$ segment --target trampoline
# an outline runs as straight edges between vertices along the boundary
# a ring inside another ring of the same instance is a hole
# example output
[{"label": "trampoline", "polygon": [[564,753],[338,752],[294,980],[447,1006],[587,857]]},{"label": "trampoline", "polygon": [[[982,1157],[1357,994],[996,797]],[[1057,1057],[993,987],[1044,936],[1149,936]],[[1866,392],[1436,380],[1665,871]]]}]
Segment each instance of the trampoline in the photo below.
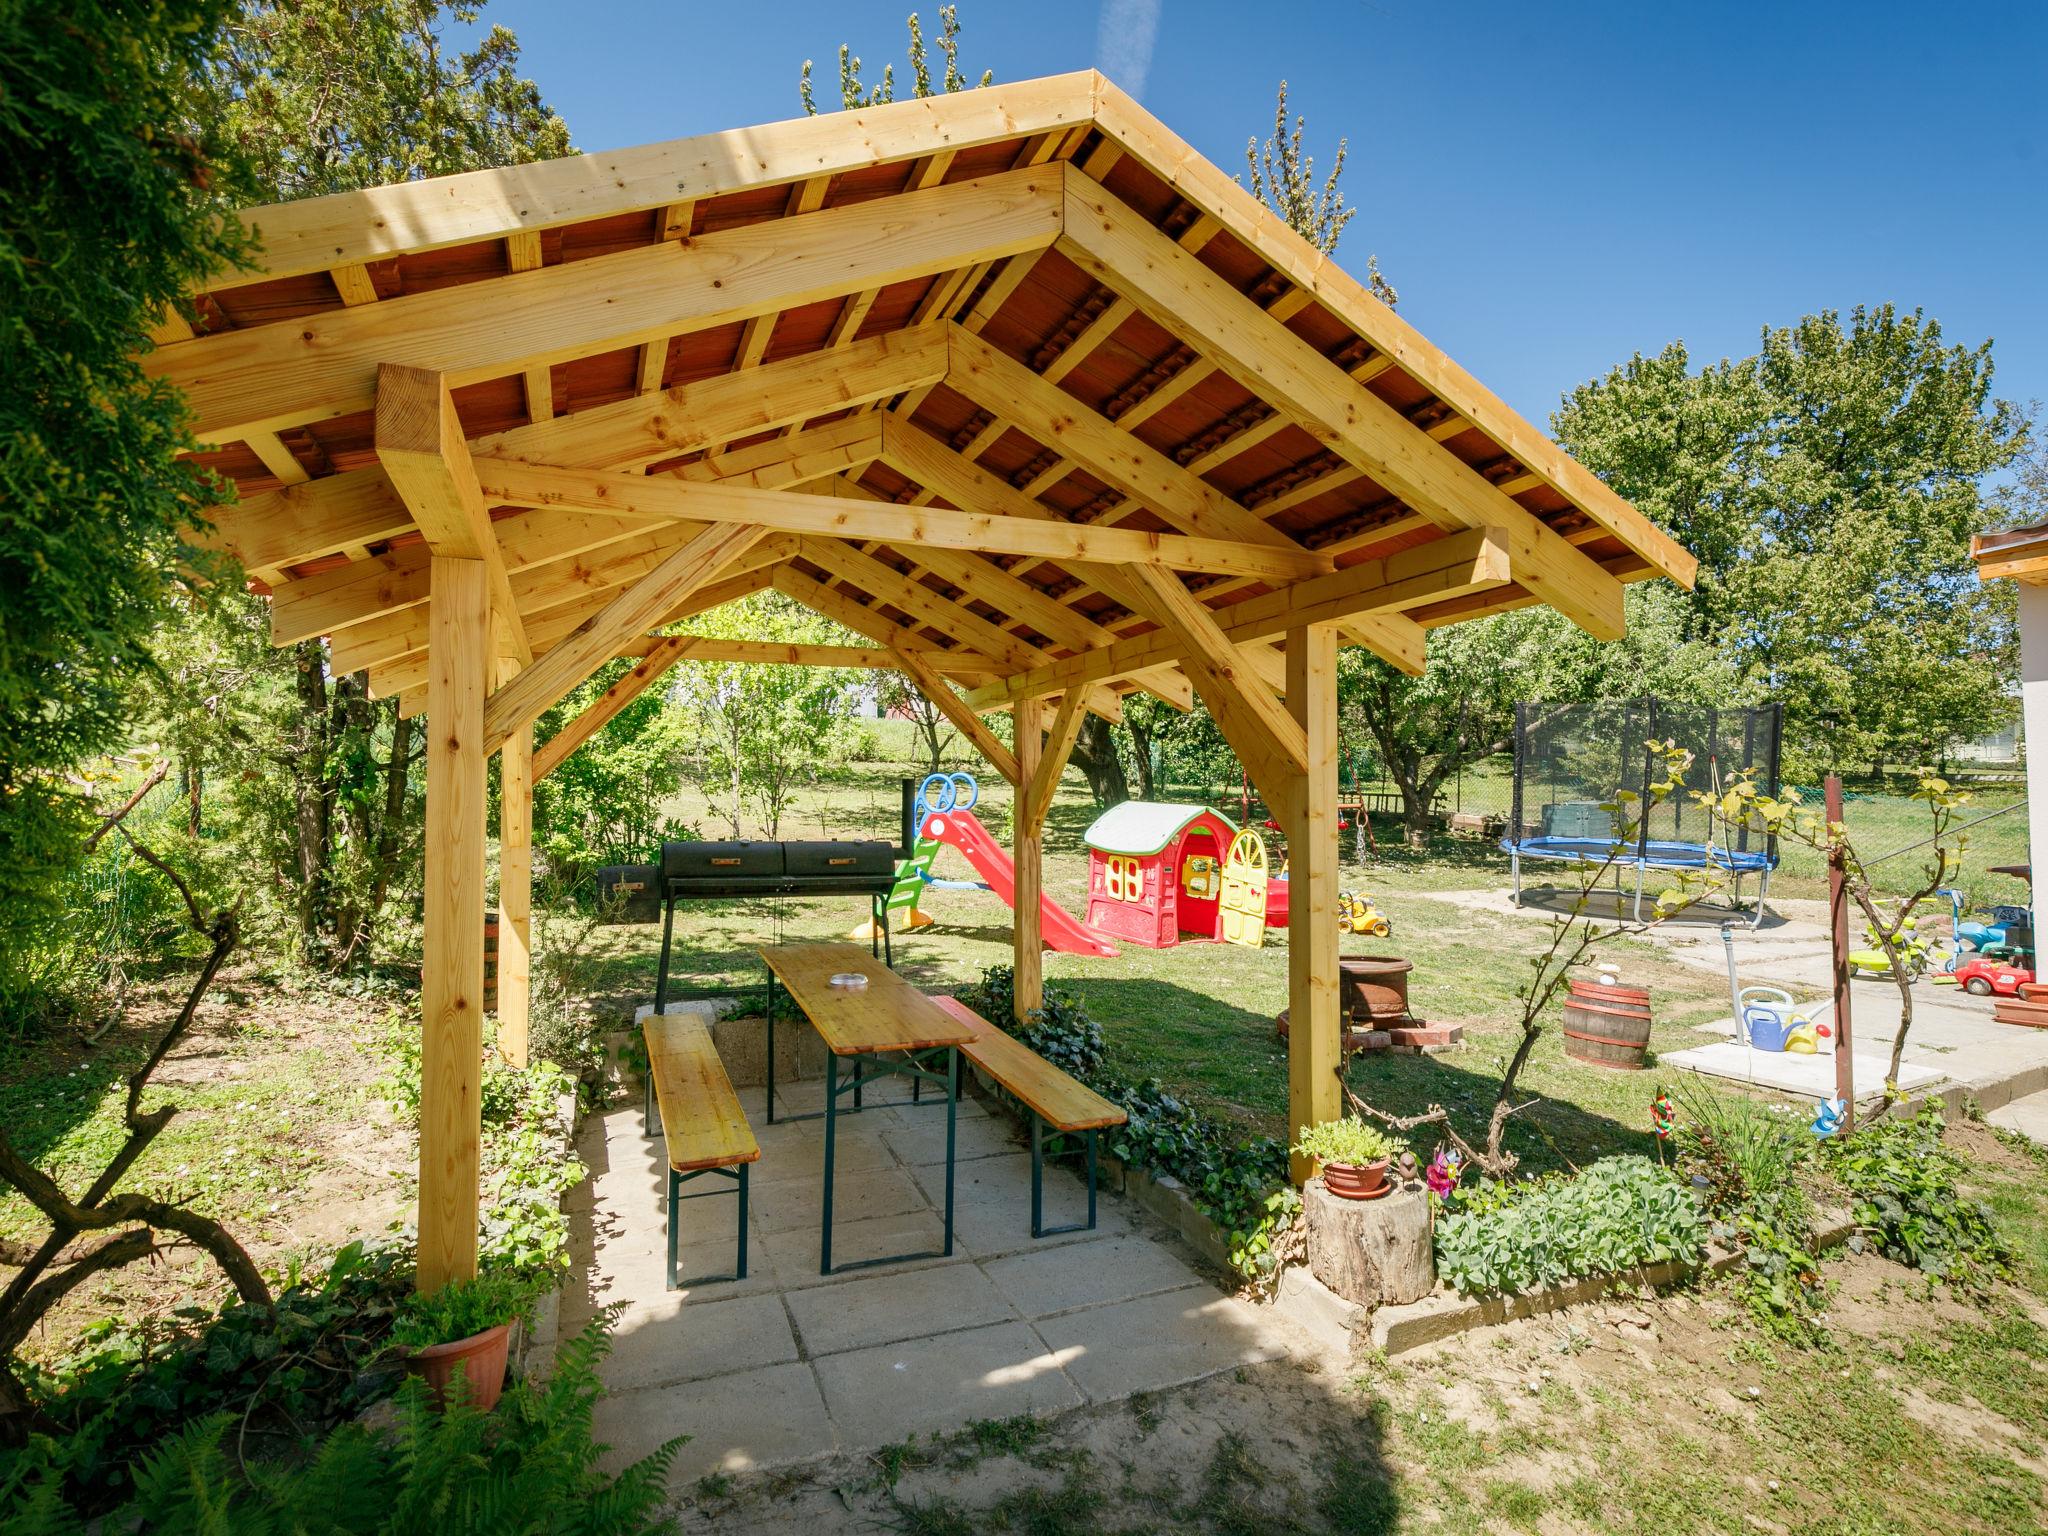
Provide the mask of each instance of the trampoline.
[{"label": "trampoline", "polygon": [[[1644,699],[1557,705],[1520,702],[1516,707],[1514,792],[1510,829],[1499,845],[1510,857],[1515,900],[1521,901],[1523,860],[1613,866],[1618,897],[1625,897],[1627,876],[1634,875],[1632,914],[1638,922],[1649,870],[1716,871],[1733,877],[1730,904],[1742,914],[1742,881],[1754,875],[1758,882],[1754,906],[1746,915],[1751,928],[1761,924],[1771,871],[1778,865],[1776,839],[1746,824],[1722,831],[1718,842],[1706,810],[1690,800],[1690,792],[1719,785],[1746,771],[1754,773],[1761,793],[1778,794],[1782,707],[1711,708]],[[1669,738],[1695,755],[1684,789],[1652,806],[1648,788],[1662,768],[1646,744]],[[1626,790],[1649,808],[1642,824],[1623,839],[1609,806]]]}]

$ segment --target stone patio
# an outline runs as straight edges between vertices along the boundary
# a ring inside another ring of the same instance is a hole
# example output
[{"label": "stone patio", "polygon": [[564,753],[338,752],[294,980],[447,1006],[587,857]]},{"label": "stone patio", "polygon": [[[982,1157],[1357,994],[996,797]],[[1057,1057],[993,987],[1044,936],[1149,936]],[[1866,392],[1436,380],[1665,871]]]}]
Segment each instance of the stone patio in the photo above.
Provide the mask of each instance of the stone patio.
[{"label": "stone patio", "polygon": [[[1156,1390],[1316,1346],[1269,1310],[1237,1301],[1196,1270],[1192,1254],[1133,1204],[1105,1191],[1096,1231],[1030,1238],[1028,1148],[1008,1114],[968,1097],[959,1104],[955,1254],[824,1277],[818,1273],[823,1121],[766,1123],[764,1088],[739,1089],[763,1151],[751,1174],[750,1278],[665,1291],[665,1169],[659,1140],[645,1138],[638,1101],[587,1120],[579,1149],[593,1176],[573,1197],[578,1274],[561,1313],[564,1332],[578,1329],[600,1308],[622,1303],[595,1426],[615,1465],[642,1456],[676,1434],[691,1436],[673,1464],[671,1484],[681,1489],[708,1472],[757,1471],[956,1429],[971,1420],[1055,1411]],[[940,1244],[943,1193],[944,1107],[871,1106],[839,1117],[834,1262]],[[683,1203],[682,1274],[731,1273],[736,1202],[721,1196]],[[1046,1219],[1054,1224],[1083,1216],[1086,1196],[1079,1177],[1048,1167]],[[778,1085],[779,1113],[819,1108],[821,1088],[813,1081]]]}]

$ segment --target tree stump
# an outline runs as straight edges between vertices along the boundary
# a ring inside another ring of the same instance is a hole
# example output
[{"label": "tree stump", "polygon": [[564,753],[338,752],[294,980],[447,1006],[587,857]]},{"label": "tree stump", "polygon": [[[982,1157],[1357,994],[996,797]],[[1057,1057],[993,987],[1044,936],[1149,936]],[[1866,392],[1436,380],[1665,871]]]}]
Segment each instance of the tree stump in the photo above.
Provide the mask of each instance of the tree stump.
[{"label": "tree stump", "polygon": [[1329,1195],[1322,1178],[1315,1178],[1303,1190],[1309,1264],[1314,1277],[1343,1299],[1367,1307],[1412,1302],[1431,1292],[1435,1283],[1431,1221],[1427,1193],[1418,1182],[1375,1200],[1348,1200]]}]

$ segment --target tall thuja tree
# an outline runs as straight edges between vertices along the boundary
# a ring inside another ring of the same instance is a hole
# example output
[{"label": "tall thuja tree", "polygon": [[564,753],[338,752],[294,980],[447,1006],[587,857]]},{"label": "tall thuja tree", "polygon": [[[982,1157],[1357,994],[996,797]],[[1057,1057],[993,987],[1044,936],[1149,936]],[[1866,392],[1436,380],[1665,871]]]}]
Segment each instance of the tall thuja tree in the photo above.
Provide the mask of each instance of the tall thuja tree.
[{"label": "tall thuja tree", "polygon": [[[942,5],[938,11],[940,26],[939,46],[944,60],[941,74],[935,81],[919,13],[912,11],[907,20],[912,96],[917,99],[991,84],[994,72],[985,70],[971,82],[959,67],[958,55],[960,27],[956,5]],[[894,65],[885,65],[879,82],[869,87],[861,78],[862,62],[844,42],[838,48],[838,69],[841,106],[849,111],[896,101]],[[809,116],[818,113],[812,82],[813,60],[806,59],[802,65],[799,84],[800,101]]]},{"label": "tall thuja tree", "polygon": [[[273,909],[302,958],[325,966],[368,955],[380,913],[417,855],[419,733],[390,700],[371,700],[365,674],[334,676],[323,641],[249,655],[249,610],[230,605],[189,616],[197,634],[166,640],[176,659],[173,684],[160,696],[161,733],[178,747],[183,782],[201,787],[233,776],[233,795],[196,804],[194,822],[272,875]],[[221,49],[201,62],[206,118],[251,169],[251,202],[272,202],[565,155],[572,149],[567,128],[518,69],[519,43],[507,29],[494,26],[469,49],[449,47],[450,28],[477,23],[482,5],[432,0],[253,0],[232,14]],[[212,671],[234,670],[250,703],[230,722],[193,718],[192,707],[214,693]]]},{"label": "tall thuja tree", "polygon": [[2011,676],[2016,657],[2009,593],[1980,589],[1969,556],[1969,536],[2006,516],[1983,487],[2019,457],[2028,442],[2025,415],[1992,395],[1992,347],[1949,345],[1936,322],[1889,306],[1810,316],[1792,326],[1764,331],[1758,354],[1694,371],[1681,343],[1632,361],[1569,394],[1553,421],[1569,449],[1701,557],[1700,581],[1689,599],[1688,631],[1713,641],[1756,689],[1786,701],[1789,739],[1809,768],[1874,764],[1902,751],[1924,762],[2009,718],[2011,700],[1981,679]]},{"label": "tall thuja tree", "polygon": [[[1328,173],[1318,182],[1313,158],[1305,149],[1306,115],[1298,114],[1288,123],[1288,83],[1283,79],[1278,85],[1273,133],[1262,143],[1255,135],[1247,142],[1246,157],[1252,193],[1315,248],[1333,254],[1358,208],[1347,204],[1340,184],[1348,157],[1348,139],[1340,138]],[[1367,282],[1375,295],[1391,308],[1398,303],[1398,293],[1379,271],[1376,255],[1367,256]]]},{"label": "tall thuja tree", "polygon": [[191,82],[215,49],[228,7],[217,0],[160,0],[153,4],[17,1],[0,7],[0,861],[8,886],[0,908],[0,1014],[33,1011],[37,953],[55,942],[88,811],[67,776],[94,755],[130,742],[132,692],[186,555],[180,543],[219,493],[208,477],[178,457],[193,446],[181,397],[142,372],[150,327],[192,287],[245,256],[246,234],[218,212],[244,188],[217,122],[192,110]]}]

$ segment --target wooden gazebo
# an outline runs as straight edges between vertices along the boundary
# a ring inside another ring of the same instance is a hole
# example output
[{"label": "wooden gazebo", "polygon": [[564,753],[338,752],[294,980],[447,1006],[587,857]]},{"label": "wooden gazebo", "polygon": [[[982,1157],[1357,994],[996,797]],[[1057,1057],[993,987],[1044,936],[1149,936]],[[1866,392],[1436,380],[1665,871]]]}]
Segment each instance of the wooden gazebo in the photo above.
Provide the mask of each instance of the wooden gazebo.
[{"label": "wooden gazebo", "polygon": [[[1290,1113],[1296,1127],[1338,1112],[1335,654],[1354,643],[1417,673],[1427,629],[1541,601],[1603,639],[1623,633],[1622,583],[1661,575],[1690,583],[1692,557],[1101,76],[1090,72],[254,210],[263,262],[196,295],[197,325],[168,321],[146,366],[187,393],[210,463],[241,487],[216,535],[270,595],[277,644],[327,636],[336,673],[367,668],[371,687],[429,721],[419,1271],[427,1288],[475,1267],[488,755],[502,753],[500,1031],[509,1054],[524,1049],[531,784],[680,655],[898,668],[910,675],[1017,789],[1016,998],[1021,1009],[1040,998],[1039,831],[1085,710],[1114,716],[1133,688],[1185,707],[1198,690],[1288,832],[1292,861]],[[802,648],[660,637],[664,626],[769,585],[872,640],[873,648]],[[601,703],[535,752],[531,722],[599,667],[624,654],[641,660]],[[983,722],[1011,711],[1014,748]]]}]

